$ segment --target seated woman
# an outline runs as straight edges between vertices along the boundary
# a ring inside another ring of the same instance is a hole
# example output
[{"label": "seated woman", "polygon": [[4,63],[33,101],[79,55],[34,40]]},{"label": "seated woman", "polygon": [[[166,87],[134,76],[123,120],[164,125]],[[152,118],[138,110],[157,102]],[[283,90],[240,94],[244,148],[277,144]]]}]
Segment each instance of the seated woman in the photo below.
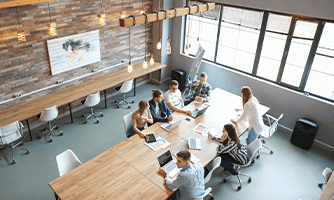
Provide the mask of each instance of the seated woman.
[{"label": "seated woman", "polygon": [[129,128],[128,133],[128,138],[136,134],[137,134],[142,138],[146,135],[140,131],[144,130],[144,128],[147,122],[151,124],[153,123],[153,119],[151,114],[149,110],[150,107],[148,101],[144,100],[143,100],[139,102],[139,109],[132,113],[132,122],[133,126]]},{"label": "seated woman", "polygon": [[245,164],[248,162],[247,151],[244,145],[241,144],[236,134],[235,127],[232,123],[224,125],[223,133],[224,133],[221,137],[221,138],[216,137],[212,138],[219,142],[219,144],[217,148],[217,155],[221,157],[221,165],[224,169],[228,171],[233,175],[236,175],[240,172],[238,172],[233,168],[233,164]]}]

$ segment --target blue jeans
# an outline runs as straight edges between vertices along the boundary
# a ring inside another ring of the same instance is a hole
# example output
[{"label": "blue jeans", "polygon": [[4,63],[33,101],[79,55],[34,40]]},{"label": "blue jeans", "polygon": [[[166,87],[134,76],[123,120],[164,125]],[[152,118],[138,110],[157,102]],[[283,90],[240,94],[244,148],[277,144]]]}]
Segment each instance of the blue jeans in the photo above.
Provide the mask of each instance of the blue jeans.
[{"label": "blue jeans", "polygon": [[247,144],[247,146],[251,143],[256,139],[257,139],[258,135],[255,131],[253,127],[249,130],[248,136],[246,140]]},{"label": "blue jeans", "polygon": [[[131,126],[128,131],[128,133],[127,137],[129,138],[138,133],[133,129],[133,126]],[[136,128],[140,130],[140,131],[144,130],[144,127],[138,127]]]}]

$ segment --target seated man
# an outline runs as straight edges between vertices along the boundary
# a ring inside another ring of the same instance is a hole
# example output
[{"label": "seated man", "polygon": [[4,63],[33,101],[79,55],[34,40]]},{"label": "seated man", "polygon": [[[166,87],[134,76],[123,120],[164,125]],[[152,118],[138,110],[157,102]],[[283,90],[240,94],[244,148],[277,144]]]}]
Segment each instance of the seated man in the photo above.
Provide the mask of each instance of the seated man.
[{"label": "seated man", "polygon": [[192,85],[191,88],[191,93],[187,98],[186,96],[185,105],[187,105],[196,99],[196,101],[205,102],[205,101],[209,101],[212,98],[210,97],[212,88],[209,83],[206,82],[208,77],[206,73],[204,72],[202,72],[200,76],[200,81],[196,80],[194,80]]},{"label": "seated man", "polygon": [[178,199],[185,200],[191,200],[199,196],[203,195],[205,190],[204,179],[204,166],[200,163],[192,164],[190,161],[191,155],[188,150],[182,150],[177,153],[177,161],[176,163],[178,168],[182,168],[174,181],[167,176],[166,170],[163,168],[159,168],[159,173],[165,177],[165,183],[170,190],[173,190],[179,188],[179,195],[177,194]]},{"label": "seated man", "polygon": [[175,80],[172,80],[170,85],[169,87],[170,89],[165,93],[164,98],[166,103],[170,109],[175,111],[178,112],[184,113],[186,114],[192,112],[189,110],[182,110],[182,109],[184,106],[184,102],[182,98],[180,90],[178,88],[179,83]]},{"label": "seated man", "polygon": [[153,100],[152,98],[149,102],[150,107],[149,108],[153,119],[153,123],[158,122],[165,122],[172,121],[173,119],[172,113],[166,104],[163,100],[163,93],[160,91],[162,90],[152,90],[153,94]]}]

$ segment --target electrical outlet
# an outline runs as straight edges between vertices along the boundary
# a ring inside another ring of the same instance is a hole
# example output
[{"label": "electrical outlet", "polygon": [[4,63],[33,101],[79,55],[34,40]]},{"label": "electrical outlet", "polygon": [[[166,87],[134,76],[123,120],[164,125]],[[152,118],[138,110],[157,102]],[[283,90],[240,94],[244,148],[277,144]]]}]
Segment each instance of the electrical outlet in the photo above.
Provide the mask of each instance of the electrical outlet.
[{"label": "electrical outlet", "polygon": [[63,80],[59,80],[58,79],[57,84],[62,84],[63,82]]},{"label": "electrical outlet", "polygon": [[98,72],[98,69],[93,69],[92,72]]},{"label": "electrical outlet", "polygon": [[16,99],[17,98],[23,96],[21,95],[23,94],[19,93],[14,95]]}]

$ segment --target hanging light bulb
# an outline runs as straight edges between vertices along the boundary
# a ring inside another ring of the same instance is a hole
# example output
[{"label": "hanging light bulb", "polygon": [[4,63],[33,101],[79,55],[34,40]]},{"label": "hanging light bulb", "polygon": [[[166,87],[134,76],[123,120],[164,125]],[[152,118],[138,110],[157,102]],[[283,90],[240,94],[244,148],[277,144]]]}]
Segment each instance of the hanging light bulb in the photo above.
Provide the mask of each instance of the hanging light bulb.
[{"label": "hanging light bulb", "polygon": [[126,16],[126,11],[123,10],[123,0],[122,1],[122,10],[120,12],[120,18],[125,18]]},{"label": "hanging light bulb", "polygon": [[198,41],[201,39],[198,37],[197,40]]},{"label": "hanging light bulb", "polygon": [[140,15],[146,14],[145,13],[145,9],[146,8],[142,7],[140,9]]},{"label": "hanging light bulb", "polygon": [[152,53],[150,61],[150,65],[153,65],[154,64],[154,60],[153,55]]},{"label": "hanging light bulb", "polygon": [[171,54],[171,47],[170,43],[170,39],[168,36],[167,40],[166,49],[166,54],[169,55]]},{"label": "hanging light bulb", "polygon": [[54,23],[49,23],[47,24],[49,35],[49,36],[53,36],[57,35],[56,24]]},{"label": "hanging light bulb", "polygon": [[18,41],[21,42],[25,42],[26,41],[25,34],[23,29],[18,29],[17,31]]},{"label": "hanging light bulb", "polygon": [[98,24],[102,26],[106,24],[105,21],[105,14],[97,14],[98,18]]},{"label": "hanging light bulb", "polygon": [[157,50],[161,50],[162,47],[161,40],[160,38],[159,41],[157,44]]},{"label": "hanging light bulb", "polygon": [[148,65],[146,58],[144,58],[143,68],[145,69],[149,66]]},{"label": "hanging light bulb", "polygon": [[128,67],[128,72],[131,73],[132,71],[132,63],[130,59]]}]

